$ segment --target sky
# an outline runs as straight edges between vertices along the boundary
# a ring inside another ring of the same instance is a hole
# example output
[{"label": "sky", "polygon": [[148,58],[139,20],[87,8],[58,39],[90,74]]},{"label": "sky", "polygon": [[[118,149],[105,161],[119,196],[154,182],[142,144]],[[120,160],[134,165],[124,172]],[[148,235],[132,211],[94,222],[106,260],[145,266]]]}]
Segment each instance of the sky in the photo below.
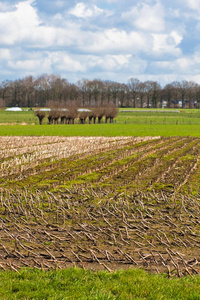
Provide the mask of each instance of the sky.
[{"label": "sky", "polygon": [[137,78],[142,81],[150,80],[157,81],[162,85],[176,81],[188,80],[200,83],[200,0],[146,0],[142,1],[134,0],[94,0],[84,1],[62,0],[0,0],[0,81],[21,79],[30,75],[35,77],[45,74],[57,74],[73,83],[84,78],[91,80],[95,79],[108,80],[127,83],[130,78]]}]

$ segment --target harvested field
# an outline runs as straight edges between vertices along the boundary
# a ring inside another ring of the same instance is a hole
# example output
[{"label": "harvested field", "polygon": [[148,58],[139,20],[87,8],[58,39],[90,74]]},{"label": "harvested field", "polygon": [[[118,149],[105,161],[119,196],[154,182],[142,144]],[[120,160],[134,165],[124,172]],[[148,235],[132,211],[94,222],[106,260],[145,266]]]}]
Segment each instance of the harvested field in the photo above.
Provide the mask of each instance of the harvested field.
[{"label": "harvested field", "polygon": [[200,195],[199,191],[200,173],[199,155],[200,151],[200,139],[191,137],[155,138],[135,138],[131,137],[99,138],[16,137],[0,137],[1,142],[0,157],[1,161],[0,180],[0,268],[4,270],[10,269],[17,270],[22,267],[27,266],[44,269],[57,268],[64,268],[76,265],[83,268],[113,270],[134,267],[141,268],[154,272],[167,272],[169,276],[177,276],[199,274],[200,270],[199,250],[200,246]]}]

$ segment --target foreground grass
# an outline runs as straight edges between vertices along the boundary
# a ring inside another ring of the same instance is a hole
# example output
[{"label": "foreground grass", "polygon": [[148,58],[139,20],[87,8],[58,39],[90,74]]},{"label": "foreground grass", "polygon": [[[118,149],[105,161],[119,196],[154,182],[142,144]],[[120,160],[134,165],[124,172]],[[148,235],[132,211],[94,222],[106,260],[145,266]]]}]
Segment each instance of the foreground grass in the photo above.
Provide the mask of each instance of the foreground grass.
[{"label": "foreground grass", "polygon": [[200,277],[186,277],[178,279],[169,279],[163,275],[155,275],[149,274],[141,270],[118,271],[114,273],[109,273],[106,271],[94,272],[75,268],[69,269],[45,272],[41,270],[25,269],[19,271],[19,273],[13,272],[0,272],[0,298],[3,299],[87,299],[137,299],[185,299],[200,299]]},{"label": "foreground grass", "polygon": [[148,124],[90,124],[81,125],[77,124],[75,125],[42,125],[44,126],[36,125],[25,125],[27,126],[19,125],[14,126],[12,125],[4,125],[0,126],[0,135],[3,136],[166,136],[191,136],[200,137],[200,125],[175,125],[161,124],[157,125],[153,124],[152,125]]}]

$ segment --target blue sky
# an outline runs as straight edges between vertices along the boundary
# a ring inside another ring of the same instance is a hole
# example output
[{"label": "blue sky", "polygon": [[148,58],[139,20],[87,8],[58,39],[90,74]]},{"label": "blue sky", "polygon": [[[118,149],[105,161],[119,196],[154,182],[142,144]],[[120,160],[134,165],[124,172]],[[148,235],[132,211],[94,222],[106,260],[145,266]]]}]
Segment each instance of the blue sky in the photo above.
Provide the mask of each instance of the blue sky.
[{"label": "blue sky", "polygon": [[200,0],[146,0],[142,1],[134,0],[92,0],[86,1],[52,0],[29,0],[25,1],[13,0],[0,1],[0,80],[14,80],[30,75],[37,76],[45,73],[52,74],[59,74],[70,82],[76,82],[83,78],[109,80],[126,83],[133,76],[143,81],[148,80],[155,80],[163,85],[176,80],[188,80],[200,83]]}]

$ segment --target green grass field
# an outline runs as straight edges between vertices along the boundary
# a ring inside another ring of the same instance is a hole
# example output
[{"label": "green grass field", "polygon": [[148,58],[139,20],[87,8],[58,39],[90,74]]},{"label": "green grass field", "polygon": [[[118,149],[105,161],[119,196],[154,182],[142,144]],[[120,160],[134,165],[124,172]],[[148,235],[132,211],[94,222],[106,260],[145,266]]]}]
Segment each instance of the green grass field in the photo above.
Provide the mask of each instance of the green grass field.
[{"label": "green grass field", "polygon": [[160,300],[179,300],[196,300],[200,299],[200,277],[186,277],[179,279],[169,279],[161,275],[151,275],[141,270],[118,271],[114,273],[109,273],[105,271],[98,272],[86,271],[77,268],[45,272],[41,270],[22,270],[18,273],[14,272],[0,272],[0,298],[3,300],[26,299],[32,299],[45,300],[49,299],[60,300],[69,299],[73,300],[77,299],[100,300],[139,300],[143,299]]},{"label": "green grass field", "polygon": [[34,112],[29,110],[29,111],[14,112],[8,111],[0,110],[0,124],[10,124],[8,123],[17,124],[23,123],[30,124],[39,124],[38,119],[34,114]]},{"label": "green grass field", "polygon": [[122,108],[119,113],[113,124],[86,124],[82,125],[78,124],[72,125],[47,125],[47,118],[45,118],[44,125],[38,125],[38,118],[34,116],[33,111],[11,112],[0,111],[0,135],[17,135],[24,136],[22,135],[51,136],[159,136],[193,136],[200,137],[200,110],[180,110],[180,114],[175,111],[177,110],[142,110],[144,111],[138,110],[133,111],[130,109],[125,111],[124,113]]},{"label": "green grass field", "polygon": [[16,135],[21,136],[85,136],[189,136],[200,137],[200,124],[196,125],[192,124],[190,125],[182,124],[184,125],[161,124],[157,125],[153,124],[101,124],[91,125],[87,124],[83,125],[78,124],[72,125],[25,125],[4,125],[0,126],[0,136],[14,136]]},{"label": "green grass field", "polygon": [[[180,110],[172,109],[130,109],[123,109],[119,108],[119,113],[115,121],[119,124],[173,124],[171,125],[178,124],[200,124],[200,110],[196,109],[184,109]],[[39,124],[38,118],[34,115],[34,111],[29,111],[31,110],[19,112],[7,112],[3,110],[0,110],[0,124],[15,124],[19,125],[23,123],[26,124]],[[44,124],[47,124],[47,118],[44,119]],[[78,123],[78,118],[75,122]]]}]

